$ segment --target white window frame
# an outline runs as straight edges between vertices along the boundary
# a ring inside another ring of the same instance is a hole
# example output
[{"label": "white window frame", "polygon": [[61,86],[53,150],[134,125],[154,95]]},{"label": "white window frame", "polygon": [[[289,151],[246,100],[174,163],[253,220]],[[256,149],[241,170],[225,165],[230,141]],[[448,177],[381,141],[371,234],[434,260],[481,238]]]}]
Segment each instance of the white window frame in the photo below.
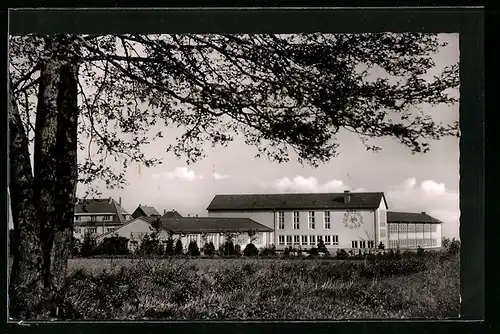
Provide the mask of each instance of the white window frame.
[{"label": "white window frame", "polygon": [[368,243],[368,248],[373,248],[371,249],[375,248],[375,244],[374,240],[368,240],[367,245]]},{"label": "white window frame", "polygon": [[308,214],[308,227],[310,230],[314,230],[315,228],[315,211],[309,211]]},{"label": "white window frame", "polygon": [[329,211],[324,211],[324,229],[326,230],[330,230],[331,228],[331,212]]},{"label": "white window frame", "polygon": [[381,238],[385,238],[386,236],[386,230],[385,229],[381,229],[380,232],[380,236]]},{"label": "white window frame", "polygon": [[351,244],[351,248],[356,249],[358,248],[358,241],[356,240],[352,240]]},{"label": "white window frame", "polygon": [[97,220],[97,216],[93,215],[90,217],[91,219],[90,218],[91,222],[96,222]]},{"label": "white window frame", "polygon": [[300,229],[300,215],[299,211],[293,211],[293,229],[297,230]]},{"label": "white window frame", "polygon": [[332,245],[338,245],[339,243],[338,239],[338,235],[333,235],[332,238]]},{"label": "white window frame", "polygon": [[105,221],[110,221],[110,216],[106,215],[104,216],[103,216],[102,220]]},{"label": "white window frame", "polygon": [[316,236],[314,235],[309,235],[309,245],[313,246],[316,245]]},{"label": "white window frame", "polygon": [[360,240],[359,243],[360,248],[359,246],[359,248],[363,249],[367,248],[366,245],[366,241],[364,240]]},{"label": "white window frame", "polygon": [[278,211],[278,229],[284,229],[284,211]]},{"label": "white window frame", "polygon": [[281,245],[285,245],[285,236],[283,235],[279,235],[278,238],[278,244]]},{"label": "white window frame", "polygon": [[324,238],[324,242],[325,246],[327,246],[331,245],[331,235],[325,235]]},{"label": "white window frame", "polygon": [[407,223],[399,223],[398,231],[402,233],[407,233]]},{"label": "white window frame", "polygon": [[431,227],[431,232],[437,232],[437,225],[436,224],[432,224]]},{"label": "white window frame", "polygon": [[397,233],[398,231],[398,224],[396,223],[390,223],[392,224],[388,224],[389,228],[389,233]]},{"label": "white window frame", "polygon": [[286,235],[286,243],[287,247],[289,244],[290,246],[294,243],[291,242],[293,241],[292,239],[292,235]]},{"label": "white window frame", "polygon": [[300,235],[294,235],[293,238],[293,244],[296,245],[300,245]]},{"label": "white window frame", "polygon": [[[97,227],[89,227],[88,229],[88,233],[93,234],[93,233],[97,233]],[[96,232],[93,232],[94,231]]]},{"label": "white window frame", "polygon": [[308,245],[308,236],[306,235],[302,235],[301,238],[301,245]]}]

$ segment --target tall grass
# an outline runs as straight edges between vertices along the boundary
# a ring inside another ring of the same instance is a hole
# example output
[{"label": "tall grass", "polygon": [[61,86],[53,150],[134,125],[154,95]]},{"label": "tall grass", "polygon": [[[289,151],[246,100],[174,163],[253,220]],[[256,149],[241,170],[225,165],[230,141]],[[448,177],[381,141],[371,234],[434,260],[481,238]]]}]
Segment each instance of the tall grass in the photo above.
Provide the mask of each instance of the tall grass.
[{"label": "tall grass", "polygon": [[410,257],[389,260],[355,261],[265,259],[246,259],[242,260],[226,259],[116,259],[112,260],[96,259],[79,259],[70,261],[70,272],[62,297],[66,305],[70,305],[72,312],[63,312],[66,318],[79,319],[184,319],[197,320],[220,319],[338,319],[371,318],[442,318],[459,316],[459,256],[431,255],[424,258]]}]

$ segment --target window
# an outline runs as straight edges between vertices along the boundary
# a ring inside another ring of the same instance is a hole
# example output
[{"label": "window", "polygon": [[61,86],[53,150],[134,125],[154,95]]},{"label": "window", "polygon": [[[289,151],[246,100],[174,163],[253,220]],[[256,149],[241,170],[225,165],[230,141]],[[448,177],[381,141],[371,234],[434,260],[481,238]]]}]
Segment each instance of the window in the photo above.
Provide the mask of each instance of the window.
[{"label": "window", "polygon": [[309,221],[309,229],[315,229],[315,212],[313,211],[309,211],[308,217]]},{"label": "window", "polygon": [[330,228],[330,211],[324,211],[324,228],[325,230],[329,230]]},{"label": "window", "polygon": [[278,214],[278,229],[284,229],[284,213],[283,211],[279,211]]},{"label": "window", "polygon": [[302,238],[302,245],[307,245],[308,243],[308,239],[307,235],[304,235],[300,238]]},{"label": "window", "polygon": [[373,240],[369,240],[368,243],[368,248],[375,248],[374,245],[374,241]]},{"label": "window", "polygon": [[292,245],[292,237],[291,235],[287,235],[286,237],[287,245]]},{"label": "window", "polygon": [[352,241],[352,246],[351,244],[352,248],[358,248],[358,241],[354,241],[356,240]]},{"label": "window", "polygon": [[415,232],[415,224],[408,224],[408,232]]},{"label": "window", "polygon": [[74,233],[80,234],[81,232],[81,228],[78,227],[77,229],[75,226],[74,231]]},{"label": "window", "polygon": [[89,233],[93,234],[91,233],[97,233],[97,228],[95,227],[91,227],[89,228],[88,229],[88,233]]},{"label": "window", "polygon": [[110,216],[103,216],[103,219],[101,220],[105,221],[109,221],[110,220]]},{"label": "window", "polygon": [[263,242],[263,233],[256,233],[255,237],[254,235],[255,240],[254,238],[254,243],[258,244],[262,244]]},{"label": "window", "polygon": [[434,224],[432,225],[431,226],[431,231],[433,232],[437,232],[437,226],[438,225]]},{"label": "window", "polygon": [[432,246],[436,246],[437,244],[437,239],[433,238],[432,240],[431,238],[431,244]]},{"label": "window", "polygon": [[338,235],[333,235],[332,238],[332,245],[338,245]]},{"label": "window", "polygon": [[281,235],[278,237],[278,241],[279,245],[285,245],[285,236]]},{"label": "window", "polygon": [[367,241],[363,240],[359,242],[360,246],[360,248],[366,248],[366,242]]},{"label": "window", "polygon": [[424,224],[424,232],[430,232],[431,230],[430,225],[428,224]]},{"label": "window", "polygon": [[295,235],[294,237],[293,235],[294,245],[300,245],[300,237],[299,235]]},{"label": "window", "polygon": [[388,224],[389,229],[389,233],[397,233],[397,224]]},{"label": "window", "polygon": [[329,235],[325,235],[324,237],[324,241],[325,245],[331,245],[331,236]]},{"label": "window", "polygon": [[94,222],[95,222],[97,217],[95,216],[91,216],[91,221]]},{"label": "window", "polygon": [[320,235],[318,235],[317,237],[317,241],[318,245],[321,241],[324,241],[323,237]]},{"label": "window", "polygon": [[107,228],[107,232],[112,232],[114,229],[115,228]]},{"label": "window", "polygon": [[386,223],[386,211],[384,210],[380,210],[380,227],[385,227]]},{"label": "window", "polygon": [[407,224],[403,223],[400,223],[399,226],[399,232],[407,232]]},{"label": "window", "polygon": [[79,216],[75,216],[75,220],[78,221],[82,220],[81,219],[81,216],[77,215]]},{"label": "window", "polygon": [[423,224],[416,224],[416,231],[419,232],[423,232]]},{"label": "window", "polygon": [[299,213],[298,211],[294,211],[293,214],[293,229],[297,229],[298,230],[300,228]]},{"label": "window", "polygon": [[380,236],[381,238],[385,238],[386,236],[386,230],[385,229],[381,229],[380,232]]},{"label": "window", "polygon": [[310,235],[309,238],[309,245],[315,245],[316,243],[316,239],[315,235]]}]

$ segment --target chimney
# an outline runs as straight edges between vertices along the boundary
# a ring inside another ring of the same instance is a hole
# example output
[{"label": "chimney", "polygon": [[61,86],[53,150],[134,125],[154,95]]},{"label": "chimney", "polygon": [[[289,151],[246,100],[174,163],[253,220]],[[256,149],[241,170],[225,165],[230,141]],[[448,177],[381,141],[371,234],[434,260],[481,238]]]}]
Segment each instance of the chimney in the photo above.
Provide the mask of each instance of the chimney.
[{"label": "chimney", "polygon": [[119,197],[119,204],[121,207],[122,203],[122,199],[123,198]]},{"label": "chimney", "polygon": [[109,196],[108,202],[111,203],[112,202],[112,198],[110,197]]},{"label": "chimney", "polygon": [[196,214],[196,217],[198,217],[198,214]]},{"label": "chimney", "polygon": [[349,190],[345,190],[344,193],[344,203],[346,203],[346,204],[350,202],[351,196],[351,194]]},{"label": "chimney", "polygon": [[190,217],[190,214],[188,214],[188,217]]},{"label": "chimney", "polygon": [[166,214],[167,210],[165,208],[164,211],[164,216]]},{"label": "chimney", "polygon": [[426,212],[421,212],[422,215],[426,215]]}]

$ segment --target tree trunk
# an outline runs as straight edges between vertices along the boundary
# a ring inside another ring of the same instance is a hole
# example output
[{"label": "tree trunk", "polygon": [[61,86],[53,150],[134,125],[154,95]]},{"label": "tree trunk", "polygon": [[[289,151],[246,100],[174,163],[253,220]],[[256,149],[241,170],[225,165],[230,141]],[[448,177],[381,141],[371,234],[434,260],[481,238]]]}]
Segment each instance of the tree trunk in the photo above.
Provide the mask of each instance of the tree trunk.
[{"label": "tree trunk", "polygon": [[43,225],[41,232],[42,240],[44,286],[53,292],[57,292],[62,286],[66,274],[71,242],[75,192],[77,179],[77,120],[78,116],[77,95],[77,64],[72,54],[74,42],[65,36],[56,36],[47,41],[47,47],[50,55],[43,65],[41,70],[35,132],[35,179],[34,188],[35,202],[37,209],[37,218]]},{"label": "tree trunk", "polygon": [[9,185],[12,215],[16,248],[14,254],[13,264],[11,269],[9,287],[9,316],[14,318],[31,317],[25,311],[31,308],[39,302],[43,285],[41,272],[42,258],[40,235],[40,226],[37,222],[35,208],[33,200],[33,178],[28,147],[28,139],[25,132],[11,86],[9,84],[9,162],[10,174]]}]

